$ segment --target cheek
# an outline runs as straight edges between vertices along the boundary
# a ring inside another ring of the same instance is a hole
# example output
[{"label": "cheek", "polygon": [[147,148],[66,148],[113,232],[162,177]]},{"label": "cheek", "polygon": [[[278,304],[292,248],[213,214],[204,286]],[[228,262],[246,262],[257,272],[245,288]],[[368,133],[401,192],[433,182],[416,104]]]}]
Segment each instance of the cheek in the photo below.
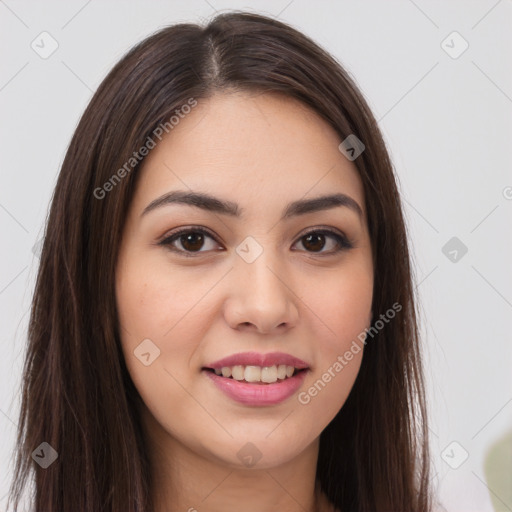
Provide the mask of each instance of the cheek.
[{"label": "cheek", "polygon": [[[191,387],[199,372],[196,361],[196,353],[210,326],[209,316],[212,309],[208,307],[207,293],[218,281],[217,275],[199,277],[193,268],[171,271],[167,260],[161,256],[138,258],[135,250],[119,262],[116,286],[116,295],[122,347],[128,370],[137,389],[151,410],[156,410],[164,404],[172,403],[179,409],[181,400],[186,399],[182,389]],[[148,352],[150,364],[146,366],[137,356]],[[142,342],[146,348],[142,351]]]},{"label": "cheek", "polygon": [[119,319],[122,325],[134,336],[142,339],[146,337],[158,339],[173,337],[173,332],[182,331],[185,326],[198,326],[197,322],[189,320],[204,314],[204,308],[197,308],[202,298],[213,284],[207,279],[195,276],[193,271],[170,271],[169,265],[162,262],[162,258],[145,259],[140,265],[136,256],[120,266],[116,292]]},{"label": "cheek", "polygon": [[320,320],[325,327],[325,336],[323,337],[322,352],[331,355],[340,351],[345,351],[351,343],[355,339],[368,327],[371,320],[371,312],[373,296],[373,275],[371,269],[366,267],[350,269],[329,279],[323,279],[322,286],[315,292],[311,287],[307,295],[307,305]]},{"label": "cheek", "polygon": [[373,276],[370,268],[365,268],[358,272],[346,272],[341,276],[325,281],[321,292],[308,294],[308,306],[314,315],[320,319],[319,323],[322,334],[318,336],[318,345],[316,357],[317,365],[313,373],[305,383],[304,390],[298,397],[299,403],[313,411],[317,421],[325,426],[333,419],[345,402],[353,386],[359,371],[363,355],[365,330],[370,326],[373,291]]},{"label": "cheek", "polygon": [[[172,404],[173,414],[184,417],[191,406],[190,396],[184,390],[191,387],[195,369],[191,367],[191,360],[199,342],[204,336],[204,308],[196,307],[211,285],[204,280],[200,281],[183,272],[169,272],[169,267],[155,260],[151,261],[146,258],[143,262],[136,257],[134,251],[130,257],[119,262],[116,286],[116,295],[122,348],[128,371],[146,407],[161,425],[166,425],[167,432],[173,432],[173,423],[169,421],[169,404]],[[145,362],[142,354],[150,353]]]}]

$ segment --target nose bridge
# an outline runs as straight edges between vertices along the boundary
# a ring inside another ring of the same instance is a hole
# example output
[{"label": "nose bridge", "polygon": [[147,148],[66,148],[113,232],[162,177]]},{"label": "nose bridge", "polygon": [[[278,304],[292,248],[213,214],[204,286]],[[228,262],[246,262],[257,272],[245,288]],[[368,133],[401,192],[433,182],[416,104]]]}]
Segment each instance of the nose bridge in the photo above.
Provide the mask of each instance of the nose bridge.
[{"label": "nose bridge", "polygon": [[280,290],[284,285],[276,274],[282,273],[282,265],[280,265],[280,256],[271,237],[267,237],[266,242],[259,241],[249,235],[245,240],[240,243],[236,249],[237,257],[235,266],[240,272],[241,286],[250,288],[252,294],[257,293],[269,294],[280,293]]},{"label": "nose bridge", "polygon": [[289,324],[295,323],[297,313],[293,303],[293,294],[284,267],[279,260],[280,256],[277,248],[271,237],[267,237],[265,242],[260,242],[252,237],[247,237],[236,249],[236,256],[234,264],[236,288],[231,294],[230,303],[235,306],[230,312],[236,311],[236,315],[229,321],[235,324],[243,324],[250,323],[262,330],[268,331],[284,323]]}]

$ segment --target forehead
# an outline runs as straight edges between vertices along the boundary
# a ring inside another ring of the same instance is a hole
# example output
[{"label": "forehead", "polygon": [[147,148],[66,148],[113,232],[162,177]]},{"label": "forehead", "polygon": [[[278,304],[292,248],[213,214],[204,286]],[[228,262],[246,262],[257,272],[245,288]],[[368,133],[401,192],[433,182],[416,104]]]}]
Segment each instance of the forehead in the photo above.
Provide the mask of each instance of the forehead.
[{"label": "forehead", "polygon": [[341,139],[331,127],[316,113],[298,101],[281,95],[242,92],[216,93],[211,98],[200,100],[187,114],[181,113],[179,120],[157,143],[147,156],[140,172],[137,197],[146,201],[172,189],[190,189],[234,199],[240,203],[266,204],[278,202],[281,206],[285,203],[305,196],[310,197],[327,193],[340,192],[350,195],[364,208],[364,193],[357,169],[338,149]]}]

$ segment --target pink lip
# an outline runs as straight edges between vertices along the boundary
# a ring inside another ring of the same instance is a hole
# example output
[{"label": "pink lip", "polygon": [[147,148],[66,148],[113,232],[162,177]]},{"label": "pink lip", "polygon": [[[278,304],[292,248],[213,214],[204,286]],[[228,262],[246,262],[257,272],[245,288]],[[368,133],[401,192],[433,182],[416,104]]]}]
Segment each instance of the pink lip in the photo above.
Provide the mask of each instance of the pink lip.
[{"label": "pink lip", "polygon": [[[213,382],[217,387],[229,397],[234,400],[245,405],[261,406],[274,405],[279,403],[285,400],[294,394],[301,386],[308,370],[299,372],[295,375],[280,382],[270,384],[248,383],[216,375],[213,371],[202,370]],[[223,366],[232,366],[229,364]]]},{"label": "pink lip", "polygon": [[246,352],[244,353],[234,354],[209,364],[209,365],[204,368],[218,369],[222,369],[222,367],[229,367],[237,365],[248,366],[248,365],[266,367],[283,364],[288,366],[292,366],[298,369],[304,369],[309,368],[308,364],[302,360],[288,354],[280,352],[275,352],[263,354],[256,352]]}]

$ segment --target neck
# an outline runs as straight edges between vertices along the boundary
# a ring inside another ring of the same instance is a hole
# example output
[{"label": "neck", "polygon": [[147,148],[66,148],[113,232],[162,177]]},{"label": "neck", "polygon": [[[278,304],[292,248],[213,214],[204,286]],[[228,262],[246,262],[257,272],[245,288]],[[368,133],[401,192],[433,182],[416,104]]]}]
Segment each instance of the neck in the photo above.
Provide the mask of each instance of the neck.
[{"label": "neck", "polygon": [[[240,467],[240,465],[217,459],[200,445],[190,448],[168,434],[153,419],[147,418],[148,422],[152,423],[149,449],[152,477],[152,492],[154,512],[196,512],[202,510],[213,512],[242,509],[246,512],[259,512],[263,510],[278,510],[282,512],[319,512],[320,490],[315,481],[319,444],[319,438],[292,459],[270,467],[261,465],[261,469]],[[155,436],[155,427],[159,434]]]}]

